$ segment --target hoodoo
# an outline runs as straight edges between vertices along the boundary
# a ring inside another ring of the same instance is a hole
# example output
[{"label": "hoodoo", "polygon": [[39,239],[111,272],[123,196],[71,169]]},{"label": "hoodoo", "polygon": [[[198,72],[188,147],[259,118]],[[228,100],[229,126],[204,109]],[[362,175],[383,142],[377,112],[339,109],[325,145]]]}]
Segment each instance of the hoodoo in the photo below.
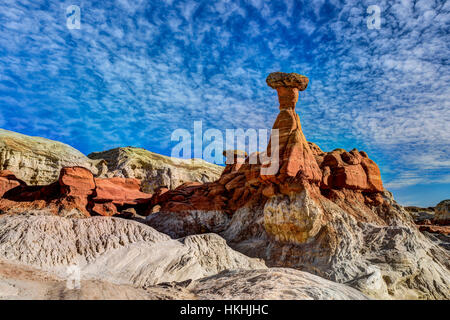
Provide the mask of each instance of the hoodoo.
[{"label": "hoodoo", "polygon": [[271,197],[277,194],[288,195],[292,192],[301,192],[307,188],[311,194],[324,195],[330,198],[352,200],[356,197],[364,202],[380,202],[380,194],[383,190],[380,173],[376,164],[370,160],[365,152],[359,152],[355,149],[349,152],[343,151],[324,152],[317,146],[307,141],[303,133],[299,117],[295,109],[299,96],[299,91],[305,91],[309,81],[307,77],[296,73],[273,72],[267,77],[266,84],[277,91],[280,110],[272,129],[272,133],[266,152],[248,155],[245,151],[233,150],[224,151],[227,165],[220,178],[216,182],[194,185],[184,185],[153,199],[152,204],[162,206],[162,211],[179,212],[194,210],[219,210],[230,214],[244,206],[251,206],[256,203],[263,204]]},{"label": "hoodoo", "polygon": [[[286,266],[308,271],[335,281],[348,283],[373,297],[392,298],[436,298],[449,297],[448,288],[450,281],[447,275],[448,255],[422,236],[404,209],[395,203],[390,193],[384,190],[379,168],[364,151],[337,149],[325,153],[315,144],[307,141],[302,131],[299,117],[295,109],[300,92],[308,87],[308,78],[299,74],[276,72],[270,74],[265,81],[269,86],[277,91],[280,111],[273,126],[272,136],[265,152],[247,155],[243,152],[230,150],[226,154],[229,161],[220,178],[216,182],[201,184],[187,184],[153,197],[151,203],[162,208],[156,213],[150,208],[147,223],[158,230],[176,238],[201,232],[215,232],[223,236],[232,247],[249,256],[263,258],[269,266]],[[431,251],[435,253],[432,258],[425,253]],[[408,281],[412,277],[416,277],[415,282]]]},{"label": "hoodoo", "polygon": [[[72,218],[87,218],[91,215],[108,216],[96,220],[100,223],[120,221],[109,216],[116,215],[132,219],[134,214],[147,215],[145,220],[140,217],[134,218],[174,238],[193,237],[207,237],[209,245],[215,243],[207,233],[215,233],[224,238],[229,246],[247,256],[261,258],[270,267],[289,267],[309,272],[336,282],[348,284],[375,298],[450,299],[449,254],[421,233],[409,214],[393,200],[392,195],[384,189],[379,168],[364,151],[337,149],[326,153],[315,144],[307,141],[302,131],[299,116],[295,110],[300,91],[307,90],[308,78],[299,74],[276,72],[267,76],[266,83],[278,93],[279,110],[266,151],[248,155],[245,151],[229,150],[224,152],[228,163],[219,178],[212,182],[203,183],[198,180],[165,187],[161,185],[150,193],[144,193],[139,180],[134,178],[113,176],[106,178],[94,177],[91,171],[83,167],[63,167],[57,182],[46,186],[29,186],[9,171],[0,171],[0,213],[15,214],[35,212],[45,212]],[[448,202],[443,202],[437,208],[436,223],[446,224],[448,220]],[[128,172],[126,164],[135,165],[127,160],[120,165],[120,171]],[[207,260],[216,255],[216,249],[210,249]],[[235,261],[226,257],[225,261]],[[430,226],[427,230],[438,227]]]},{"label": "hoodoo", "polygon": [[[297,178],[317,182],[321,180],[322,174],[314,158],[314,156],[302,131],[300,119],[294,108],[298,100],[299,92],[306,90],[309,81],[307,77],[294,73],[288,73],[276,72],[270,74],[266,80],[267,84],[272,88],[277,90],[280,110],[273,126],[273,133],[266,152],[271,156],[271,150],[278,149],[279,157],[278,172],[276,172],[276,180],[273,176],[266,179],[276,182],[285,180],[286,178],[299,176]],[[277,143],[278,148],[273,148],[272,143]],[[267,176],[271,176],[270,172]]]}]

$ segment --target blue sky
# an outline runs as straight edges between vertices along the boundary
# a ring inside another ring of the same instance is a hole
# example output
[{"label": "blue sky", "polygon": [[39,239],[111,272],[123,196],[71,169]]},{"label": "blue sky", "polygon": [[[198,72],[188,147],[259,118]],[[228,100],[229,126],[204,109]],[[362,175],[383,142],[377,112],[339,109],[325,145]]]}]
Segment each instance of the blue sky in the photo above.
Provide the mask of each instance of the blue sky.
[{"label": "blue sky", "polygon": [[[450,1],[328,1],[320,0],[298,1],[229,0],[215,1],[146,1],[142,0],[82,1],[2,0],[0,4],[0,128],[66,142],[86,154],[120,146],[138,146],[169,156],[175,143],[170,140],[171,133],[178,128],[193,129],[193,122],[201,120],[206,128],[271,128],[278,111],[276,93],[265,84],[265,77],[272,71],[297,72],[308,76],[311,84],[301,95],[297,108],[306,137],[325,150],[338,148],[365,150],[379,165],[385,185],[402,204],[430,206],[450,196],[450,75],[449,60]],[[81,30],[69,30],[66,25],[66,7],[77,4],[81,9]],[[368,5],[378,5],[381,10],[381,28],[369,30],[366,23]]]}]

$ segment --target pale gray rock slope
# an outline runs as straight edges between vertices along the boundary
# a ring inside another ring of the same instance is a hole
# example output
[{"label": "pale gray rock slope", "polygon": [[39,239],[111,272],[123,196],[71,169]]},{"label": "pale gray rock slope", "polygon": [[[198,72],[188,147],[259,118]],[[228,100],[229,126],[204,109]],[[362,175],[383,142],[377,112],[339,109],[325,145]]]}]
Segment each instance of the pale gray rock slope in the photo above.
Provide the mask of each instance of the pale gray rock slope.
[{"label": "pale gray rock slope", "polygon": [[142,187],[145,192],[153,192],[157,187],[164,186],[173,189],[186,182],[209,182],[217,180],[220,176],[224,168],[220,166],[212,164],[200,159],[181,159],[164,156],[141,148],[126,147],[124,148],[117,148],[102,152],[91,153],[87,156],[96,161],[103,161],[107,167],[102,170],[100,174],[101,177],[115,177],[136,178],[142,181]]},{"label": "pale gray rock slope", "polygon": [[[103,281],[93,280],[81,280],[79,288],[68,287],[67,280],[48,272],[24,265],[7,262],[0,260],[0,299],[5,300],[103,300],[158,299],[164,298],[163,291],[147,292],[143,289],[127,285],[118,285]],[[177,293],[173,293],[169,296],[175,297]]]},{"label": "pale gray rock slope", "polygon": [[[85,219],[73,219],[51,216],[4,215],[0,217],[0,299],[278,299],[368,299],[365,295],[345,285],[335,283],[301,271],[279,268],[269,270],[261,260],[249,258],[229,248],[224,239],[215,234],[194,235],[175,240],[143,224],[118,218],[100,217]],[[81,280],[80,288],[71,289],[67,287],[67,271],[74,266],[79,267]]]},{"label": "pale gray rock slope", "polygon": [[263,270],[225,271],[217,275],[195,281],[187,288],[198,297],[203,299],[258,300],[367,300],[369,298],[357,290],[345,285],[333,282],[308,273],[293,269],[287,268],[271,268]]},{"label": "pale gray rock slope", "polygon": [[181,159],[164,156],[139,148],[130,147],[113,149],[108,151],[93,153],[87,157],[77,150],[66,144],[39,137],[33,137],[6,130],[0,129],[0,170],[10,170],[20,179],[24,181],[29,185],[44,185],[52,183],[58,179],[61,168],[68,166],[81,166],[90,170],[98,177],[117,177],[136,178],[142,181],[142,187],[145,192],[153,192],[157,187],[164,186],[173,189],[185,182],[207,182],[217,180],[224,168],[199,159]]},{"label": "pale gray rock slope", "polygon": [[118,218],[98,217],[83,219],[74,219],[52,216],[36,216],[16,215],[14,216],[1,216],[0,221],[0,258],[13,263],[18,263],[63,275],[67,272],[67,267],[75,265],[79,267],[83,275],[90,279],[101,280],[119,284],[130,284],[141,287],[146,287],[161,282],[181,281],[209,276],[227,269],[255,269],[266,268],[261,260],[249,258],[229,248],[221,237],[215,234],[195,235],[175,240],[141,223]]},{"label": "pale gray rock slope", "polygon": [[190,210],[188,216],[183,212],[173,212],[161,211],[150,215],[145,218],[146,223],[159,231],[172,237],[173,238],[178,238],[200,233],[207,231],[208,232],[219,233],[225,230],[229,226],[231,219],[229,215],[227,215],[220,211],[213,211]]},{"label": "pale gray rock slope", "polygon": [[39,137],[33,137],[2,129],[0,129],[0,170],[10,170],[20,179],[31,185],[44,185],[52,183],[58,179],[61,168],[67,166],[81,166],[89,169],[95,174],[97,173],[96,162],[91,160],[77,150],[63,143]]},{"label": "pale gray rock slope", "polygon": [[348,286],[329,281],[302,271],[285,268],[250,270],[237,270],[225,271],[213,276],[191,281],[164,283],[143,288],[124,284],[115,284],[107,281],[95,280],[81,280],[78,288],[67,287],[67,280],[50,273],[27,266],[0,261],[0,299],[79,300],[137,300],[185,299],[194,300],[263,300],[267,299],[280,300],[309,300],[313,299],[344,300],[368,300],[367,296]]}]

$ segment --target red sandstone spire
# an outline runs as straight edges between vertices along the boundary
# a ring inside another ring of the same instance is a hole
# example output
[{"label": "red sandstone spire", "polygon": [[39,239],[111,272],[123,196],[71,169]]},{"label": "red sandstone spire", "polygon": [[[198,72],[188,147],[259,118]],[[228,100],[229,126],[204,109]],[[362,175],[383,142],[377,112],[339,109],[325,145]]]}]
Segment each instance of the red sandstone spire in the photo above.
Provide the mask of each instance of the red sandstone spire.
[{"label": "red sandstone spire", "polygon": [[[299,117],[295,110],[295,106],[298,100],[298,90],[302,91],[306,89],[309,81],[307,77],[294,73],[289,74],[280,72],[270,73],[266,80],[267,84],[272,88],[277,90],[280,107],[280,112],[272,128],[278,130],[279,160],[279,170],[276,176],[277,180],[283,180],[289,177],[296,177],[316,182],[321,180],[322,174],[305,137],[302,131]],[[276,134],[271,136],[271,140],[266,152],[270,155],[271,145],[277,137]],[[273,178],[266,177],[270,180]]]}]

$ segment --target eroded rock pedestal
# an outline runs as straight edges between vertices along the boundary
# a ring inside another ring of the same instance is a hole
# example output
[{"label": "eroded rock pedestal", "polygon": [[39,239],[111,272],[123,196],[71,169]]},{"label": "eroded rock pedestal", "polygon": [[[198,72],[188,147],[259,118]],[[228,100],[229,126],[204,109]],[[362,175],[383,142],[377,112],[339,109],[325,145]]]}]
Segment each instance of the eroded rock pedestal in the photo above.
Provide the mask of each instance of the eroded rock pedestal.
[{"label": "eroded rock pedestal", "polygon": [[[179,215],[181,221],[186,221],[187,212],[198,210],[220,212],[229,216],[242,207],[263,206],[270,199],[282,196],[291,197],[295,194],[307,195],[308,206],[292,210],[294,204],[280,209],[278,214],[266,213],[264,217],[265,231],[277,238],[302,243],[318,233],[321,226],[326,224],[327,214],[312,214],[313,211],[322,212],[317,198],[324,197],[332,200],[355,216],[365,221],[386,225],[381,218],[372,212],[372,207],[383,203],[382,196],[383,188],[379,168],[366,154],[355,149],[349,152],[341,149],[326,153],[317,146],[307,141],[302,131],[299,117],[295,110],[300,91],[306,90],[309,78],[294,73],[290,74],[277,72],[269,75],[266,81],[269,86],[277,91],[280,110],[272,129],[272,135],[266,153],[247,155],[242,151],[229,151],[223,155],[232,155],[235,159],[230,159],[222,175],[216,182],[203,184],[187,184],[154,197],[151,202],[153,206],[159,206],[161,213],[148,219],[157,227],[163,219],[165,224]],[[185,230],[186,234],[199,228],[190,227]],[[204,230],[209,230],[209,223],[205,223]],[[170,227],[164,228],[166,232],[172,232]],[[165,215],[170,215],[169,219],[161,218]]]},{"label": "eroded rock pedestal", "polygon": [[227,165],[221,177],[215,182],[203,184],[185,184],[172,191],[161,192],[152,198],[147,220],[148,224],[163,232],[176,238],[200,232],[218,232],[235,249],[249,256],[263,258],[269,266],[287,266],[307,271],[335,281],[348,283],[375,298],[430,299],[450,298],[449,254],[423,236],[403,208],[395,203],[390,193],[384,190],[378,166],[363,151],[338,149],[325,153],[316,145],[307,141],[302,131],[299,117],[295,110],[299,92],[306,89],[308,82],[306,77],[296,74],[277,73],[269,74],[266,84],[277,90],[280,110],[274,125],[270,143],[266,151],[261,154],[251,154],[238,163]]}]

